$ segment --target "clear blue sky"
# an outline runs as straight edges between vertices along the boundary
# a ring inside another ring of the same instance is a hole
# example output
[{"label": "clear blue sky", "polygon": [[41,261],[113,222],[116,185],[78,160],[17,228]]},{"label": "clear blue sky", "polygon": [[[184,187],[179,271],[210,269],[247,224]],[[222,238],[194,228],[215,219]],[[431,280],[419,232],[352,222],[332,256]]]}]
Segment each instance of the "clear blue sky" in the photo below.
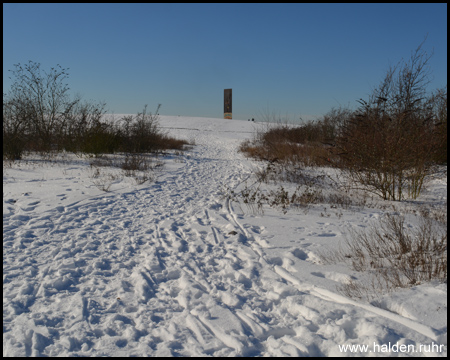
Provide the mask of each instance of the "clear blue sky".
[{"label": "clear blue sky", "polygon": [[70,69],[68,82],[73,94],[79,93],[87,100],[106,101],[108,113],[137,113],[147,103],[151,112],[161,103],[160,115],[223,117],[223,89],[233,88],[233,118],[245,120],[268,112],[288,116],[293,122],[301,116],[305,119],[319,117],[340,104],[356,107],[358,98],[366,98],[382,80],[388,68],[403,58],[407,59],[428,34],[423,50],[434,54],[430,61],[433,79],[430,85],[431,90],[445,86],[447,82],[447,4],[3,4],[3,92],[10,88],[9,71],[15,64],[36,61],[46,70],[57,64]]}]

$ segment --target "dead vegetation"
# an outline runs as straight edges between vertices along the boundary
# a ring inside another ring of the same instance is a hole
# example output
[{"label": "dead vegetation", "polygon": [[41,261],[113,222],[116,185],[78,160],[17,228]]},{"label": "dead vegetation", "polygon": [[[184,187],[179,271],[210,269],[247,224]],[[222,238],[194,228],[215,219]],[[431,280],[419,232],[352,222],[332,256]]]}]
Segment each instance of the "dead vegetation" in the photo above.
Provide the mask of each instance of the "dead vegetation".
[{"label": "dead vegetation", "polygon": [[[440,168],[447,165],[447,87],[428,94],[427,89],[429,72],[428,65],[430,57],[421,49],[422,43],[412,54],[409,60],[389,69],[384,79],[367,100],[360,100],[360,107],[355,110],[344,108],[333,109],[320,119],[297,125],[290,125],[280,122],[266,125],[258,130],[253,139],[242,142],[239,151],[263,164],[255,172],[256,182],[238,192],[229,191],[230,198],[243,203],[253,212],[262,213],[265,205],[281,209],[284,213],[290,208],[308,209],[315,204],[327,204],[335,208],[365,207],[367,199],[377,197],[379,208],[387,208],[394,202],[408,202],[412,205],[426,189],[427,183]],[[447,234],[446,211],[442,210],[440,216],[434,217],[419,209],[416,213],[419,217],[420,225],[414,229],[406,228],[404,215],[392,215],[387,212],[380,222],[365,229],[358,230],[350,229],[343,248],[340,252],[322,256],[324,261],[349,263],[353,270],[370,274],[370,280],[364,283],[353,281],[340,287],[340,291],[348,296],[368,299],[378,293],[433,280],[447,281]],[[336,176],[332,179],[319,169],[334,169]],[[289,192],[285,182],[293,184]]]},{"label": "dead vegetation", "polygon": [[352,281],[339,287],[340,292],[349,297],[370,300],[376,299],[379,294],[392,291],[396,288],[405,288],[434,280],[441,281],[447,281],[447,222],[445,213],[441,213],[437,218],[427,215],[420,217],[419,224],[416,228],[410,229],[405,224],[405,216],[394,214],[387,214],[376,223],[371,224],[368,229],[350,229],[343,246],[339,251],[326,255],[322,254],[322,260],[327,263],[344,262],[349,264],[354,271],[370,273],[370,281]]}]

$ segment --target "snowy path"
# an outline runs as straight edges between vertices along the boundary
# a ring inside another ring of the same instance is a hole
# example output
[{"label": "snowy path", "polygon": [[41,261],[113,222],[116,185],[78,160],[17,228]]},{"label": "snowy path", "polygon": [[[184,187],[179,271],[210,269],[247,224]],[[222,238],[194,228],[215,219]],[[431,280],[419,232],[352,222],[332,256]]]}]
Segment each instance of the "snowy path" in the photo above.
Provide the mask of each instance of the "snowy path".
[{"label": "snowy path", "polygon": [[186,157],[183,165],[162,174],[156,182],[130,192],[112,192],[67,206],[58,206],[37,214],[32,213],[36,203],[4,213],[3,318],[3,351],[6,356],[74,355],[101,356],[236,356],[341,356],[338,345],[345,344],[401,343],[418,345],[442,340],[438,331],[414,320],[369,305],[359,304],[309,282],[295,268],[323,277],[319,266],[308,260],[305,250],[279,249],[264,238],[266,227],[254,224],[220,196],[224,184],[235,189],[250,173],[249,161],[235,151],[239,141],[206,131],[195,131],[197,145]]}]

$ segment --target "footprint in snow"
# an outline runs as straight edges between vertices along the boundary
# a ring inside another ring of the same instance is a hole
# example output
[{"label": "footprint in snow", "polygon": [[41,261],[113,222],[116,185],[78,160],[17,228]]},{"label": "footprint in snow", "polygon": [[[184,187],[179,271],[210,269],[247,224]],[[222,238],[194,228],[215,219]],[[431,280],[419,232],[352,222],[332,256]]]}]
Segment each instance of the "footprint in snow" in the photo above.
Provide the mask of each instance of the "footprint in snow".
[{"label": "footprint in snow", "polygon": [[308,254],[302,250],[297,248],[291,251],[291,253],[296,257],[301,260],[307,260],[308,258]]}]

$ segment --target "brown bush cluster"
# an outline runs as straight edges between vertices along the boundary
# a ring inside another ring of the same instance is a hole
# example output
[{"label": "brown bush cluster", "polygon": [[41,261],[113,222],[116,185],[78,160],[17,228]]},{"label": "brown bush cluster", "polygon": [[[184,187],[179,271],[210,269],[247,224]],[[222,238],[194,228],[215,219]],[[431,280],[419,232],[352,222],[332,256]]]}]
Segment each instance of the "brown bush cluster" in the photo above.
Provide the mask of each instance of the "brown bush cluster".
[{"label": "brown bush cluster", "polygon": [[302,166],[291,166],[294,164],[305,166],[332,166],[338,168],[354,186],[377,195],[386,200],[416,199],[423,190],[427,176],[434,172],[433,165],[447,163],[447,92],[446,87],[427,96],[426,87],[428,83],[428,63],[430,56],[423,52],[420,45],[412,54],[409,62],[403,62],[388,70],[386,77],[374,91],[368,100],[360,100],[360,107],[355,111],[345,108],[333,109],[321,119],[297,126],[277,125],[257,133],[254,139],[241,144],[240,150],[249,156],[285,167],[287,163],[293,168],[301,170]]},{"label": "brown bush cluster", "polygon": [[248,156],[261,160],[278,163],[301,163],[307,165],[314,165],[318,166],[327,165],[330,161],[330,157],[333,156],[329,151],[329,147],[325,142],[319,126],[313,122],[305,125],[297,127],[290,127],[286,125],[279,125],[257,135],[256,139],[244,141],[241,145],[239,150],[243,152]]},{"label": "brown bush cluster", "polygon": [[[257,186],[247,187],[239,193],[232,195],[250,208],[262,213],[263,205],[279,207],[284,211],[291,206],[302,206],[324,202],[346,208],[354,203],[354,198],[341,193],[323,196],[318,178],[305,184],[306,166],[333,166],[348,189],[362,189],[364,196],[375,194],[385,200],[400,201],[406,199],[416,199],[424,189],[426,181],[435,170],[436,165],[447,165],[447,88],[439,89],[429,95],[426,91],[428,80],[428,62],[430,58],[419,46],[407,62],[402,62],[390,69],[381,83],[366,100],[361,99],[359,108],[355,110],[344,108],[333,109],[321,119],[297,126],[278,124],[257,132],[253,140],[247,140],[241,144],[240,151],[250,157],[267,162],[266,167],[256,172]],[[404,215],[386,215],[380,222],[365,230],[350,230],[343,248],[320,256],[325,263],[346,262],[356,271],[366,272],[369,278],[362,281],[353,280],[340,286],[338,290],[349,297],[371,300],[383,293],[399,287],[408,287],[432,280],[447,281],[447,226],[446,212],[436,218],[425,213],[421,214],[421,223],[414,231],[406,227]],[[292,195],[281,187],[279,191],[261,190],[261,183],[278,180],[294,182],[300,184]]]},{"label": "brown bush cluster", "polygon": [[155,152],[170,149],[182,149],[188,142],[173,138],[161,131],[158,122],[158,115],[159,105],[155,114],[147,113],[146,105],[143,111],[135,116],[126,116],[115,123],[105,120],[105,104],[83,101],[78,97],[71,99],[69,95],[69,87],[65,82],[68,77],[67,69],[58,66],[48,71],[41,70],[40,64],[31,61],[24,65],[17,64],[11,73],[13,81],[10,91],[3,96],[3,158],[11,160],[20,159],[25,151],[36,151],[42,154],[63,150],[71,152],[97,156],[101,154],[120,152],[128,153]]}]

